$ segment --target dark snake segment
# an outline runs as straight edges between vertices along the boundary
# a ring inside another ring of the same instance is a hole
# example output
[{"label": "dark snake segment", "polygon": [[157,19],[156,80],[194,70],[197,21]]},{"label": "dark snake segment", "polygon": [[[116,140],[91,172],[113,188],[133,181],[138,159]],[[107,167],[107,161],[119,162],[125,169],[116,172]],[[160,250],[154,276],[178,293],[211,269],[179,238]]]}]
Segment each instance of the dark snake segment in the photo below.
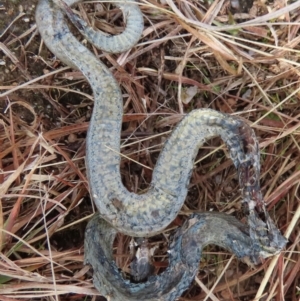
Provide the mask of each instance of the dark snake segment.
[{"label": "dark snake segment", "polygon": [[197,273],[201,256],[202,248],[208,244],[215,244],[225,248],[235,254],[238,258],[255,263],[259,262],[260,255],[249,235],[248,227],[237,220],[233,217],[222,213],[210,213],[193,214],[185,223],[184,226],[178,229],[175,234],[170,245],[169,256],[169,266],[162,274],[154,276],[150,276],[146,282],[138,283],[133,283],[123,278],[113,259],[112,252],[112,245],[116,232],[109,224],[97,214],[89,223],[86,230],[85,250],[89,250],[85,257],[86,263],[90,264],[93,268],[94,278],[94,284],[101,294],[115,301],[138,301],[142,300],[153,301],[157,300],[172,301],[179,297],[190,285]]},{"label": "dark snake segment", "polygon": [[[118,84],[108,68],[103,64],[72,35],[63,16],[65,12],[77,26],[88,35],[90,40],[100,42],[106,50],[121,52],[132,46],[129,41],[137,41],[143,29],[141,13],[134,1],[123,0],[115,4],[122,9],[127,19],[125,32],[117,36],[109,37],[97,36],[75,17],[67,5],[71,5],[79,1],[71,0],[66,1],[66,5],[60,0],[40,0],[36,12],[36,19],[39,30],[48,48],[65,63],[80,70],[89,82],[93,90],[95,101],[94,109],[88,132],[86,162],[91,194],[101,216],[91,220],[86,231],[85,246],[86,261],[94,267],[95,286],[105,295],[112,295],[114,300],[123,300],[124,295],[134,301],[134,291],[140,291],[138,297],[146,300],[148,292],[144,283],[134,284],[126,282],[122,283],[118,270],[111,267],[111,240],[116,230],[132,236],[151,236],[162,231],[177,215],[185,199],[195,157],[200,146],[208,139],[219,135],[227,145],[233,162],[238,171],[243,200],[249,207],[248,230],[240,231],[246,226],[239,226],[234,239],[237,245],[232,245],[233,241],[228,238],[235,230],[237,222],[225,215],[203,214],[194,217],[202,226],[191,226],[189,231],[179,230],[175,240],[169,267],[161,281],[154,277],[155,288],[150,296],[161,296],[162,300],[174,300],[176,294],[189,285],[197,270],[197,261],[186,259],[194,252],[200,255],[204,243],[213,242],[225,247],[236,254],[240,258],[246,256],[250,258],[252,262],[257,263],[259,257],[267,257],[277,253],[284,247],[285,241],[265,211],[259,185],[259,174],[260,170],[258,145],[253,131],[242,119],[208,109],[195,110],[185,116],[172,133],[161,152],[153,173],[152,181],[146,194],[138,195],[130,192],[123,186],[120,173],[120,136],[123,108],[122,95]],[[260,220],[254,210],[257,206],[265,213],[265,221]],[[209,229],[203,241],[195,237],[200,234],[202,227]],[[220,233],[217,227],[220,219],[226,222],[228,226]],[[196,247],[191,252],[185,245]],[[102,240],[101,235],[110,237]],[[187,243],[180,246],[182,240]],[[188,267],[192,261],[194,267]],[[192,272],[183,270],[192,268]],[[103,245],[107,240],[109,244]],[[186,254],[181,258],[182,253]]]}]

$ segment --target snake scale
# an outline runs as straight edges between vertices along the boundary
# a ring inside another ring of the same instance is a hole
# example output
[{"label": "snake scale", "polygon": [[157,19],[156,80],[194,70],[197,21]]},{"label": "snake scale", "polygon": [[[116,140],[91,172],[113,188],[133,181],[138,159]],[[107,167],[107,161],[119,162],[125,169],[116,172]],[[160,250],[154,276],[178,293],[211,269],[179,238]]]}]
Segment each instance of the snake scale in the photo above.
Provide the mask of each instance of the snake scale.
[{"label": "snake scale", "polygon": [[[122,122],[123,106],[121,90],[117,82],[107,67],[76,39],[69,29],[65,15],[69,18],[88,40],[105,51],[118,53],[131,48],[139,39],[143,30],[143,18],[138,6],[133,0],[111,1],[122,10],[126,20],[126,28],[120,35],[108,36],[93,30],[75,15],[69,7],[81,1],[75,0],[39,0],[36,12],[36,22],[41,35],[48,48],[64,63],[81,71],[93,89],[95,104],[87,136],[86,165],[91,194],[99,212],[88,224],[85,237],[85,262],[93,267],[94,275],[94,284],[101,294],[115,301],[138,300],[175,300],[187,289],[197,272],[202,248],[209,243],[217,244],[233,252],[238,258],[245,259],[257,265],[261,259],[278,253],[284,248],[286,241],[274,224],[266,211],[260,191],[259,180],[260,169],[258,144],[253,130],[240,118],[207,109],[197,109],[186,115],[173,131],[163,147],[153,172],[152,181],[146,193],[139,195],[129,192],[122,183],[120,172],[120,134]],[[243,202],[248,205],[248,226],[230,216],[220,213],[203,213],[193,214],[174,234],[170,245],[169,266],[162,274],[149,276],[146,282],[134,283],[124,279],[113,260],[112,251],[114,237],[118,231],[136,237],[149,237],[161,232],[174,220],[182,206],[185,199],[195,157],[200,146],[208,139],[215,136],[220,136],[228,147],[232,161],[237,169]],[[260,220],[257,210],[261,211],[264,217]]]}]

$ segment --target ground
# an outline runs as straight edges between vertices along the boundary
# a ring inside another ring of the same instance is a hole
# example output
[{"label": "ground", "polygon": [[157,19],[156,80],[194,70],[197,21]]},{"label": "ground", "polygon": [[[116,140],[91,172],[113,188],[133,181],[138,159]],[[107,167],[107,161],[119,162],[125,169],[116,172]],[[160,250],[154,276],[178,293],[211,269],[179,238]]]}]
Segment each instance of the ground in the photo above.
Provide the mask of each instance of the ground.
[{"label": "ground", "polygon": [[[141,3],[145,24],[143,36],[137,45],[127,54],[111,55],[92,49],[110,68],[121,86],[124,100],[124,114],[121,138],[124,146],[121,172],[124,185],[131,191],[140,193],[148,187],[159,152],[168,135],[184,114],[194,109],[207,107],[243,117],[252,125],[259,140],[261,153],[261,188],[270,214],[278,227],[289,239],[287,247],[277,259],[271,258],[253,269],[235,258],[227,251],[211,246],[205,249],[195,281],[181,299],[186,300],[260,300],[298,300],[300,295],[299,222],[300,209],[299,202],[300,154],[299,139],[299,100],[300,96],[299,75],[299,6],[297,1],[255,1],[249,13],[230,13],[230,2],[154,1]],[[92,273],[83,263],[83,246],[85,226],[95,210],[89,195],[85,166],[85,138],[93,106],[93,97],[90,87],[81,73],[63,65],[44,45],[35,26],[34,12],[37,1],[0,1],[0,66],[1,146],[0,227],[4,230],[0,240],[1,249],[0,272],[0,294],[4,300],[104,300],[92,286]],[[216,210],[232,214],[243,220],[236,171],[220,138],[209,141],[200,149],[190,183],[188,196],[180,214],[164,234],[150,241],[151,246],[158,246],[155,256],[155,273],[159,273],[167,264],[167,238],[172,228],[182,224],[186,215],[194,211]],[[119,11],[113,8],[108,13],[99,3],[80,6],[80,12],[86,11],[91,20],[96,16],[95,26],[112,34],[122,31],[122,19]],[[131,238],[119,234],[115,246],[117,264],[128,273],[128,246]],[[230,30],[219,30],[224,25],[231,25]]]}]

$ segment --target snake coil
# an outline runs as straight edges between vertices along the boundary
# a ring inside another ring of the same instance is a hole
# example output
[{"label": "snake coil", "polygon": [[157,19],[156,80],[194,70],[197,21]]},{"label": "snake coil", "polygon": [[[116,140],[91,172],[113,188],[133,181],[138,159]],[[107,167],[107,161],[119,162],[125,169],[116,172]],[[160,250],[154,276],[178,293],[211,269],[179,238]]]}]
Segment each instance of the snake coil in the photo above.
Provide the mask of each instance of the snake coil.
[{"label": "snake coil", "polygon": [[[195,110],[185,116],[175,129],[163,147],[153,173],[152,181],[146,194],[139,195],[129,192],[122,183],[120,172],[120,135],[123,110],[122,95],[119,85],[107,67],[76,39],[70,31],[64,16],[66,14],[79,30],[94,44],[106,51],[113,52],[122,52],[133,46],[138,40],[143,30],[143,18],[137,4],[132,0],[112,1],[122,10],[126,20],[126,28],[122,34],[115,36],[106,36],[92,30],[72,12],[69,6],[81,1],[71,0],[39,0],[36,12],[36,20],[38,28],[48,48],[66,64],[79,70],[83,73],[93,89],[95,104],[88,132],[86,162],[91,195],[100,213],[88,223],[85,239],[85,261],[94,268],[94,283],[99,292],[115,301],[138,300],[175,300],[189,286],[197,271],[202,249],[207,243],[213,243],[226,248],[240,258],[247,258],[254,263],[281,251],[286,242],[266,212],[260,192],[259,181],[259,152],[258,145],[254,132],[242,119],[208,109]],[[193,214],[175,234],[170,246],[170,261],[168,269],[160,275],[150,276],[146,282],[134,283],[123,279],[112,258],[112,244],[116,231],[137,237],[152,236],[160,232],[175,219],[185,199],[195,157],[200,146],[208,139],[219,135],[227,145],[233,162],[238,171],[243,201],[249,208],[248,226],[225,214],[209,213]],[[259,207],[265,215],[265,222],[259,219],[254,207]]]}]

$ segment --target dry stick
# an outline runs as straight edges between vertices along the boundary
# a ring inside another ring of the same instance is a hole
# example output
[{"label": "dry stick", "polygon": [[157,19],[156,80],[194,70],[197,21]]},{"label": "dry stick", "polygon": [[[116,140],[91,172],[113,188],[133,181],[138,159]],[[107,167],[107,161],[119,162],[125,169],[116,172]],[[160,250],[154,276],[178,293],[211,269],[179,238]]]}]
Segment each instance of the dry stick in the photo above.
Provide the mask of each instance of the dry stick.
[{"label": "dry stick", "polygon": [[[14,105],[19,105],[24,107],[29,111],[30,111],[33,116],[34,116],[34,119],[29,126],[23,120],[19,120],[20,125],[24,125],[32,129],[35,129],[37,124],[37,120],[38,118],[36,113],[33,108],[33,107],[23,100],[19,100],[19,98],[18,98],[12,102],[7,97],[8,105],[5,110],[4,113],[6,113],[8,109],[10,109],[10,120],[12,126],[10,127],[13,128],[13,124],[12,109],[11,110],[10,108]],[[13,136],[12,141],[12,145],[16,145],[16,143]]]},{"label": "dry stick", "polygon": [[[9,128],[10,133],[10,137],[12,145],[15,145],[15,124],[13,121],[12,109],[9,109],[9,120],[11,125]],[[18,153],[19,150],[15,147],[12,150],[13,166],[14,170],[17,170],[19,168]],[[20,176],[18,176],[15,180],[16,184],[19,185],[21,181]],[[10,102],[8,108],[10,108],[11,107]],[[8,100],[9,102],[9,99]]]},{"label": "dry stick", "polygon": [[[235,35],[234,40],[232,40],[232,36],[226,33],[222,32],[215,32],[211,33],[219,39],[232,44],[256,53],[264,56],[269,59],[280,59],[277,52],[281,51],[292,52],[299,54],[300,52],[299,50],[289,47],[287,43],[285,46],[279,46],[268,44],[261,42],[250,40],[248,40],[244,38],[236,36]],[[251,47],[252,46],[248,46],[249,44],[260,47],[264,48],[266,45],[273,50],[270,54],[270,52],[261,51],[260,49]],[[291,60],[287,60],[292,64],[294,64],[298,66],[297,62]],[[296,43],[300,43],[299,42],[300,37],[299,36]],[[280,25],[279,23],[275,23],[272,25]],[[243,42],[247,44],[243,44],[240,42]],[[255,58],[250,57],[253,59]]]},{"label": "dry stick", "polygon": [[[20,242],[26,246],[31,250],[33,251],[33,253],[38,255],[45,259],[46,261],[50,263],[51,261],[51,259],[50,259],[42,253],[40,252],[35,248],[31,246],[32,245],[28,243],[20,237],[16,235],[9,231],[3,230],[5,229],[0,229],[0,231],[4,232],[4,234],[9,235],[13,237]],[[64,266],[63,265],[56,262],[56,265],[60,267],[64,270],[66,270]],[[48,278],[45,277],[41,275],[40,274],[41,280],[44,280],[48,282]],[[3,293],[3,288],[1,288],[1,293]],[[1,273],[3,273],[2,271]],[[30,283],[29,284],[30,286]]]},{"label": "dry stick", "polygon": [[181,96],[182,92],[182,82],[183,70],[184,70],[187,63],[188,53],[188,48],[189,50],[192,44],[195,40],[196,38],[193,36],[192,36],[189,42],[183,58],[179,65],[180,66],[179,75],[178,89],[177,98],[179,109],[179,113],[181,114],[185,113],[183,111],[183,104]]},{"label": "dry stick", "polygon": [[72,222],[60,227],[61,228],[56,229],[55,232],[56,233],[64,230],[74,226],[81,223],[85,221],[86,222],[90,220],[94,215],[96,211],[93,212],[93,213],[83,217],[83,218],[78,219],[73,221]]},{"label": "dry stick", "polygon": [[87,181],[85,177],[82,173],[75,165],[68,155],[67,152],[63,151],[62,148],[61,148],[51,140],[48,141],[52,143],[59,153],[59,154],[63,156],[64,158],[68,163],[74,171],[82,181],[84,184],[88,192],[89,189]]},{"label": "dry stick", "polygon": [[[266,272],[264,277],[258,290],[254,300],[258,300],[262,297],[263,291],[264,291],[273,270],[277,262],[278,258],[281,255],[279,254],[275,256],[274,256],[271,261]],[[286,231],[284,235],[288,239],[292,231],[296,225],[299,220],[300,216],[300,205],[299,205],[295,214]]]},{"label": "dry stick", "polygon": [[[265,140],[260,143],[260,148],[264,148],[268,146],[269,144],[274,143],[278,140],[290,135],[294,132],[296,132],[297,129],[300,128],[300,123],[298,119],[298,121],[299,123],[289,128],[275,138],[273,137]],[[250,125],[252,126],[254,125],[258,122],[254,122],[254,123]],[[258,119],[261,120],[262,118]],[[265,117],[264,115],[263,117]]]},{"label": "dry stick", "polygon": [[[253,20],[252,20],[234,25],[224,26],[226,25],[218,26],[213,26],[206,24],[202,22],[192,20],[185,17],[176,6],[172,0],[165,0],[174,12],[167,11],[167,13],[171,14],[174,16],[176,15],[182,20],[188,24],[191,24],[200,28],[204,30],[212,32],[221,31],[226,31],[238,29],[249,26],[250,25],[254,26],[269,25],[269,23],[263,23],[275,19],[287,13],[300,7],[300,1],[296,1],[296,2],[278,10],[260,17],[257,17]],[[289,25],[291,23],[286,23]]]},{"label": "dry stick", "polygon": [[[129,153],[127,153],[127,155],[128,157],[132,156],[137,155],[140,153],[147,152],[147,153],[156,152],[160,151],[164,144],[165,143],[159,143],[161,144],[157,144],[152,146],[144,147],[143,149],[139,150],[133,150]],[[131,158],[129,158],[127,159],[131,160]],[[120,156],[122,156],[121,154]]]},{"label": "dry stick", "polygon": [[[146,44],[150,44],[150,45],[142,49],[135,51],[132,55],[128,56],[125,62],[124,63],[130,62],[135,58],[138,56],[140,56],[145,53],[157,47],[165,41],[174,39],[175,38],[174,35],[176,34],[182,29],[181,26],[178,26],[174,29],[163,38],[152,41],[154,42],[149,42]],[[138,47],[140,44],[137,45]],[[141,44],[142,45],[143,45],[143,43]]]},{"label": "dry stick", "polygon": [[18,13],[20,14],[16,17],[15,18],[5,29],[1,34],[0,37],[1,39],[13,24],[15,22],[19,19],[25,15],[25,13]]},{"label": "dry stick", "polygon": [[275,187],[274,189],[275,183],[280,182],[278,181],[280,177],[283,173],[283,172],[290,160],[291,156],[291,154],[289,154],[285,159],[283,163],[281,165],[273,178],[272,182],[269,186],[267,191],[264,194],[264,198],[267,199],[275,189]]},{"label": "dry stick", "polygon": [[[289,251],[286,257],[286,262],[284,268],[285,270],[290,263],[294,264],[293,263],[294,259],[293,261],[291,258],[294,253],[298,255],[297,260],[289,273],[288,277],[286,277],[285,282],[284,289],[284,293],[286,293],[291,285],[293,281],[297,276],[299,274],[300,266],[299,253],[299,249],[300,233],[297,233],[297,234],[295,237],[293,245],[291,246]],[[297,249],[296,251],[294,250]]]},{"label": "dry stick", "polygon": [[275,106],[274,107],[271,101],[268,97],[264,90],[261,87],[259,84],[248,70],[248,69],[243,66],[243,70],[248,74],[255,84],[261,93],[267,101],[272,108],[266,112],[266,113],[253,123],[254,124],[258,124],[259,122],[260,121],[266,117],[272,112],[274,111],[284,103],[290,99],[293,95],[298,94],[298,93],[300,90],[300,88],[299,88],[291,94],[288,96],[278,104]]},{"label": "dry stick", "polygon": [[107,148],[111,150],[111,151],[116,153],[122,157],[123,157],[129,160],[130,161],[131,161],[147,169],[152,170],[152,168],[141,163],[123,154],[122,154],[118,151],[114,149],[107,146],[106,146]]},{"label": "dry stick", "polygon": [[121,145],[120,149],[121,148],[128,147],[141,142],[149,140],[169,134],[173,131],[171,130],[167,131],[165,131],[165,132],[153,135],[152,135],[149,137],[148,137],[141,139],[137,140],[139,141],[133,141],[135,142],[128,143]]},{"label": "dry stick", "polygon": [[263,293],[267,284],[268,283],[274,268],[277,263],[278,259],[280,255],[281,254],[276,254],[272,259],[265,274],[260,286],[254,299],[254,300],[258,300],[263,297],[264,297]]},{"label": "dry stick", "polygon": [[[238,283],[245,281],[257,274],[261,272],[264,269],[262,265],[253,270],[250,270],[246,273],[242,274],[237,280],[236,278],[228,281],[226,283],[222,283],[218,285],[215,289],[215,293],[221,292],[224,290],[228,289],[228,287],[230,287],[234,286]],[[201,292],[197,297],[199,301],[201,298],[205,298],[205,296],[204,292]]]},{"label": "dry stick", "polygon": [[[255,78],[247,68],[243,66],[243,69],[248,75],[255,84],[260,92],[271,107],[273,107],[273,104],[262,87],[259,84],[256,80]],[[268,112],[266,115],[267,115],[270,113]]]},{"label": "dry stick", "polygon": [[[6,225],[6,229],[11,230],[13,226],[13,222],[14,222],[16,218],[19,214],[20,209],[23,198],[24,197],[20,196],[15,203],[13,208],[10,213],[9,217],[8,217]],[[31,157],[34,150],[36,146],[39,139],[36,139],[30,150],[28,157],[23,163],[23,164],[18,167],[18,170],[23,169],[28,159]],[[34,172],[35,168],[32,168],[32,169],[29,173],[24,185],[20,193],[21,196],[24,193],[28,186],[30,181],[30,175]],[[5,236],[4,242],[6,242],[8,237]],[[37,158],[36,162],[40,161]],[[1,196],[1,191],[0,194]]]},{"label": "dry stick", "polygon": [[[17,68],[17,69],[21,71],[21,72],[27,80],[28,79],[31,83],[32,78],[25,69],[25,68],[22,63],[20,63],[19,59],[2,43],[0,41],[0,48],[12,61]],[[43,90],[41,92],[44,97],[52,104],[52,106],[58,110],[57,102],[53,101]],[[26,33],[22,35],[26,36],[28,34]],[[0,96],[1,98],[1,94]]]},{"label": "dry stick", "polygon": [[[42,203],[41,205],[43,213],[43,219],[46,235],[47,242],[49,251],[50,264],[52,275],[52,279],[54,292],[55,296],[55,300],[58,301],[57,286],[55,274],[54,267],[52,252],[49,233],[47,226],[46,215],[46,211],[44,206],[45,205],[46,202],[45,201],[44,205]],[[45,200],[46,201],[46,198]]]},{"label": "dry stick", "polygon": [[[93,96],[90,95],[86,93],[69,88],[66,88],[62,86],[50,85],[41,85],[43,84],[30,85],[31,81],[23,84],[29,84],[29,86],[25,86],[21,88],[26,89],[31,89],[29,90],[39,89],[55,89],[60,90],[66,92],[70,92],[78,94],[83,96],[93,101]],[[0,90],[15,89],[16,87],[17,86],[0,86]],[[10,94],[10,91],[12,90],[9,90],[0,95],[0,99],[2,96],[3,95]],[[74,82],[72,83],[74,84],[78,84],[84,81],[81,80],[80,81]],[[52,72],[45,75],[47,76],[52,74]],[[36,79],[39,80],[42,78],[40,77]],[[61,70],[66,68],[61,68],[63,69],[58,69]],[[18,88],[22,85],[18,86],[17,85]]]},{"label": "dry stick", "polygon": [[[0,229],[3,229],[4,223],[3,215],[2,204],[2,198],[0,198]],[[0,251],[2,248],[2,237],[3,237],[2,233],[0,233]]]},{"label": "dry stick", "polygon": [[[37,217],[38,215],[42,214],[43,217],[36,220],[34,224],[28,229],[26,233],[23,234],[23,237],[30,236],[30,234],[43,219],[45,215],[46,216],[50,215],[54,210],[58,210],[59,209],[64,211],[63,215],[66,215],[69,210],[62,204],[54,199],[47,198],[48,203],[47,204],[47,213],[44,213],[43,208],[41,206],[41,210],[37,209],[34,214],[31,218]],[[48,230],[38,236],[37,233],[34,237],[30,238],[29,237],[28,243],[31,244],[39,240],[44,239],[44,238],[48,232]],[[56,227],[59,222],[59,219],[53,223],[49,226],[49,231],[51,231],[53,227]],[[69,196],[72,192],[73,191],[68,191],[70,192],[65,193],[63,198],[65,198]],[[39,202],[43,202],[40,200],[45,198],[41,196],[39,198],[35,197],[41,201]],[[53,204],[53,206],[48,206],[49,202]],[[16,227],[16,231],[17,230],[21,228],[21,225],[20,227]],[[26,194],[21,196],[26,197]]]},{"label": "dry stick", "polygon": [[[279,283],[279,279],[277,279],[272,288],[270,292],[268,292],[268,296],[266,300],[264,301],[269,301],[278,293],[274,293],[274,292],[277,287]],[[283,300],[285,299],[280,299]]]},{"label": "dry stick", "polygon": [[[42,79],[46,78],[50,76],[61,72],[67,70],[71,68],[69,67],[65,67],[61,68],[52,72],[48,73],[44,75],[31,80],[15,87],[7,91],[0,94],[0,98],[8,95],[31,84],[41,80]],[[6,87],[0,86],[0,89],[2,89]]]},{"label": "dry stick", "polygon": [[[18,36],[15,37],[9,41],[4,45],[9,46],[17,42],[19,43],[24,37],[26,37],[33,32],[36,31],[32,37],[28,39],[27,43],[25,45],[24,49],[26,49],[30,42],[33,38],[37,32],[36,28],[36,24],[34,25]],[[23,72],[23,70],[20,71]]]},{"label": "dry stick", "polygon": [[[288,97],[276,106],[269,112],[268,112],[258,120],[254,123],[257,123],[262,119],[268,115],[269,113],[273,111],[278,107],[284,102],[288,100],[290,98]],[[261,89],[258,83],[256,83],[257,86],[266,99],[269,103],[269,104],[271,103],[265,92]],[[173,2],[171,0],[167,0],[168,4],[171,6],[174,11],[179,12],[177,8],[175,7]],[[181,18],[187,22],[187,20],[181,13],[179,14],[180,18]],[[178,20],[180,24],[184,27],[186,26],[179,20]],[[294,91],[294,92],[290,97],[297,93],[299,89],[296,91]],[[274,16],[278,14],[278,11],[274,13]],[[249,24],[252,22],[247,22],[245,23]],[[249,71],[245,70],[246,68],[243,69],[248,73],[248,72]],[[254,78],[250,75],[252,78],[252,79]],[[214,49],[213,46],[212,48]],[[297,5],[296,7],[298,7]],[[224,52],[223,54],[225,54]],[[226,54],[228,54],[227,52]],[[256,21],[257,23],[257,20]]]},{"label": "dry stick", "polygon": [[281,106],[293,96],[299,93],[300,89],[300,87],[294,91],[290,94],[284,99],[275,106],[270,109],[271,110],[267,112],[257,120],[253,123],[256,124],[260,123],[258,122],[260,121],[266,117],[272,112],[276,110],[277,108]]},{"label": "dry stick", "polygon": [[[50,283],[40,283],[32,283],[18,284],[13,286],[7,285],[1,289],[1,294],[6,294],[6,298],[7,297],[13,298],[9,300],[16,300],[16,297],[21,298],[26,298],[26,300],[30,300],[30,298],[37,298],[47,296],[52,296],[53,289],[53,285]],[[75,285],[57,285],[59,295],[60,294],[70,294],[70,293],[90,295],[102,296],[103,294],[99,293],[96,289],[92,289],[87,287],[82,287]],[[27,290],[25,291],[17,292],[20,290]],[[34,293],[29,294],[30,290]]]},{"label": "dry stick", "polygon": [[266,203],[270,209],[274,206],[275,206],[278,201],[279,203],[280,198],[284,198],[282,197],[287,194],[288,190],[294,185],[299,183],[300,171],[300,170],[295,171],[290,177],[278,186],[274,192],[270,195],[266,201]]},{"label": "dry stick", "polygon": [[291,234],[292,231],[299,220],[300,218],[300,204],[299,204],[297,209],[292,219],[292,220],[289,225],[284,235],[287,238],[289,238]]},{"label": "dry stick", "polygon": [[235,256],[231,256],[230,260],[228,261],[226,265],[223,269],[217,280],[216,280],[214,284],[207,295],[204,299],[203,301],[206,301],[211,295],[213,291],[221,279],[223,275],[228,268],[232,261],[234,257]]},{"label": "dry stick", "polygon": [[[268,293],[266,301],[270,301],[274,296],[276,296],[278,291],[275,292],[275,291],[278,287],[279,284],[284,282],[283,281],[282,276],[283,272],[282,267],[283,269],[283,263],[282,265],[283,260],[282,256],[280,256],[280,260],[278,266],[278,273],[280,273],[280,278],[278,277],[272,287],[270,291],[268,291]],[[280,298],[279,300],[284,300],[283,295],[284,292],[283,291],[282,287],[279,287]],[[280,253],[279,255],[281,255]],[[278,300],[278,298],[276,299]]]},{"label": "dry stick", "polygon": [[218,298],[204,285],[202,281],[201,282],[197,276],[195,279],[196,282],[203,291],[204,292],[208,295],[205,296],[209,296],[211,299],[211,300],[215,301],[219,301],[219,298]]},{"label": "dry stick", "polygon": [[[205,85],[201,83],[196,80],[181,75],[180,77],[180,79],[178,74],[167,72],[163,72],[162,76],[164,77],[162,78],[172,81],[177,81],[177,82],[181,81],[181,83],[182,83],[195,86],[200,89],[206,91],[213,93],[215,92],[212,89]],[[154,76],[158,76],[158,71],[154,69],[141,67],[136,69],[138,70],[137,71],[144,74]],[[180,57],[180,61],[182,60]]]}]

